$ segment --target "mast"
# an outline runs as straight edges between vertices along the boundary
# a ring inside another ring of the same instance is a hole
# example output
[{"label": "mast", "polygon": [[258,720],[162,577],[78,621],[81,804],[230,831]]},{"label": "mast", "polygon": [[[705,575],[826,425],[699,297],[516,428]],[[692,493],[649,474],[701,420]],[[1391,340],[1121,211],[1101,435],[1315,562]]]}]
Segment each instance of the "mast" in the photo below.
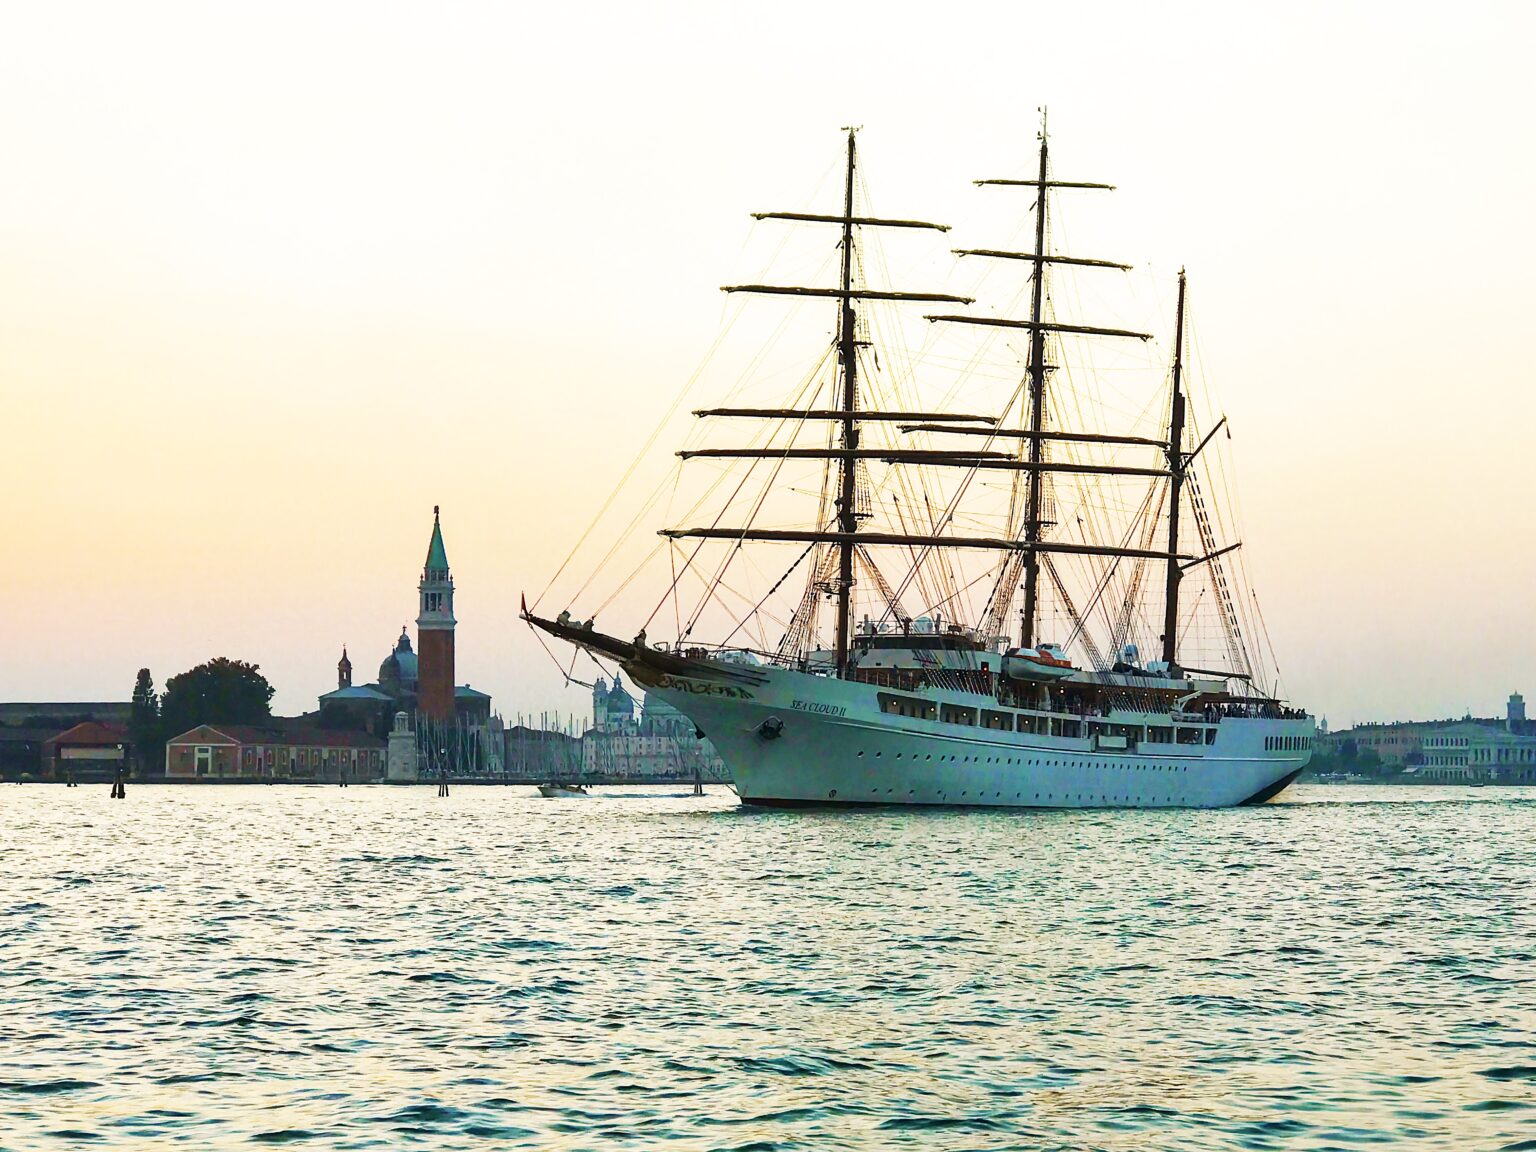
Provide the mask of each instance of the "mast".
[{"label": "mast", "polygon": [[[695,415],[830,419],[841,425],[841,447],[830,450],[790,450],[788,455],[839,460],[838,492],[835,498],[836,532],[819,531],[806,537],[835,544],[838,564],[836,663],[839,677],[848,673],[851,642],[851,598],[859,519],[856,507],[858,460],[874,454],[858,448],[862,420],[951,419],[943,413],[889,413],[861,412],[858,403],[857,326],[856,301],[867,299],[891,302],[972,303],[972,298],[943,293],[906,292],[854,287],[855,226],[948,231],[948,226],[914,219],[854,216],[857,129],[848,127],[844,202],[842,215],[795,212],[753,212],[753,218],[841,225],[842,256],[839,283],[837,288],[757,284],[726,286],[723,291],[798,297],[837,298],[838,304],[837,350],[843,383],[834,408],[805,410],[728,408],[698,410]],[[683,454],[744,457],[765,456],[760,450],[724,450]],[[961,414],[956,420],[989,423],[991,417]],[[689,530],[678,534],[718,538]]]},{"label": "mast", "polygon": [[[856,157],[855,129],[848,129],[840,288],[839,357],[843,372],[842,410],[842,447],[850,453],[858,448],[859,428],[857,417],[857,340],[852,292],[853,206]],[[858,531],[855,501],[857,460],[851,454],[840,461],[839,494],[836,501],[839,532],[846,537],[837,544],[839,551],[836,633],[836,667],[839,678],[847,676],[850,639],[851,598],[855,544],[851,537]]]},{"label": "mast", "polygon": [[[1045,127],[1041,126],[1031,312],[1031,342],[1029,368],[1029,415],[1026,430],[1037,434],[1043,430],[1045,383],[1045,333],[1042,324],[1047,209],[1048,143]],[[1042,454],[1042,439],[1037,435],[1029,440],[1029,462],[1035,466],[1028,474],[1025,532],[1025,541],[1033,545],[1041,539],[1040,515],[1042,490],[1042,475],[1038,468]],[[1021,614],[1020,647],[1034,647],[1038,596],[1039,562],[1037,553],[1032,550],[1024,554],[1024,596]]]},{"label": "mast", "polygon": [[[1035,241],[1031,252],[971,248],[955,250],[956,255],[1027,261],[1033,267],[1030,319],[1016,320],[975,316],[929,315],[929,320],[1029,330],[1031,338],[1027,364],[1028,408],[1022,430],[992,428],[991,436],[1028,441],[1028,450],[1011,466],[1027,474],[1021,549],[1002,567],[988,604],[983,627],[988,633],[999,625],[1022,571],[1023,597],[1020,614],[1020,646],[1033,647],[1036,642],[1040,576],[1039,548],[1045,537],[1042,511],[1045,471],[1111,472],[1096,465],[1065,469],[1054,465],[1045,457],[1046,440],[1087,438],[1082,436],[1059,436],[1046,432],[1046,375],[1052,366],[1046,362],[1047,334],[1148,338],[1147,334],[1120,329],[1060,323],[1045,320],[1045,272],[1050,264],[1125,270],[1129,266],[1115,261],[1058,255],[1047,252],[1048,198],[1051,189],[1112,190],[1112,185],[1094,182],[1052,180],[1049,174],[1048,134],[1042,113],[1038,173],[1034,179],[978,179],[975,184],[1032,188],[1036,194]],[[964,431],[952,428],[929,428],[923,430]],[[1128,438],[1114,438],[1118,442],[1129,442]]]},{"label": "mast", "polygon": [[1170,506],[1168,524],[1168,549],[1162,658],[1172,673],[1176,667],[1176,650],[1178,619],[1178,599],[1182,570],[1179,561],[1174,558],[1179,541],[1179,521],[1182,487],[1189,458],[1184,455],[1182,448],[1185,413],[1185,402],[1181,387],[1186,288],[1186,273],[1181,267],[1178,284],[1175,353],[1173,362],[1171,412],[1167,457],[1170,479]]}]

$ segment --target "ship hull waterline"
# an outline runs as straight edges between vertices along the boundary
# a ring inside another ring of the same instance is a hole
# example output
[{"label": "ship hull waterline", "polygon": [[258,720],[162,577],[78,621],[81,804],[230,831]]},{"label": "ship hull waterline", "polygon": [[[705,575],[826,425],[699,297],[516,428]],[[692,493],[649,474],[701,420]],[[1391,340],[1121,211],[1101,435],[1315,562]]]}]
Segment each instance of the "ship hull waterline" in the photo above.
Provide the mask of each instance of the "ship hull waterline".
[{"label": "ship hull waterline", "polygon": [[[1298,776],[1310,760],[1312,719],[1229,715],[1216,724],[1213,744],[1142,744],[1125,749],[1102,749],[1090,738],[988,729],[883,713],[875,686],[765,666],[751,685],[659,672],[642,659],[624,663],[630,677],[690,718],[717,749],[744,803],[774,807],[902,805],[911,806],[1039,808],[1218,808],[1263,803],[1275,797]],[[989,704],[988,698],[970,694],[934,693],[934,699],[966,705]]]}]

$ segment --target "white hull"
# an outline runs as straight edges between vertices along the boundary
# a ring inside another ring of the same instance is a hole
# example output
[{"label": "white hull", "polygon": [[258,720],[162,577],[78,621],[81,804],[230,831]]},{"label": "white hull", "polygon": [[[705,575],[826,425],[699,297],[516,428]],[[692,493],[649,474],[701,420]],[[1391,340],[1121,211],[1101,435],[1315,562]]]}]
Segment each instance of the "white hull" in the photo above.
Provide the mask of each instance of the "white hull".
[{"label": "white hull", "polygon": [[557,784],[539,784],[537,788],[542,797],[549,798],[588,798],[590,794],[584,789],[565,786]]},{"label": "white hull", "polygon": [[[747,688],[633,670],[631,674],[696,722],[731,771],[737,792],[745,802],[780,806],[866,804],[1063,808],[1224,807],[1264,801],[1285,787],[1311,759],[1312,718],[1223,715],[1216,724],[1180,723],[1184,736],[1198,738],[1198,744],[1136,742],[1126,749],[1103,748],[1094,737],[1000,730],[881,712],[880,690],[871,685],[765,666],[765,682]],[[928,689],[923,695],[941,704],[1006,711],[1040,720],[1047,714],[1002,708],[988,696]],[[1102,720],[1119,724],[1152,723],[1174,727],[1168,715],[1116,711]]]}]

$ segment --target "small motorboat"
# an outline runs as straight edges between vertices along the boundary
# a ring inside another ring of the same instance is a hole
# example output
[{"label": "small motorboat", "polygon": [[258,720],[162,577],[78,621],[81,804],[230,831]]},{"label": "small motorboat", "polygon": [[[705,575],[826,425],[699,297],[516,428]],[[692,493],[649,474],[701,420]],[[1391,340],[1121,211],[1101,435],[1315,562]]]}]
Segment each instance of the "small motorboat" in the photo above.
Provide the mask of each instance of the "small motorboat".
[{"label": "small motorboat", "polygon": [[1011,648],[1003,655],[1003,674],[1015,679],[1054,681],[1064,679],[1078,671],[1055,644],[1041,644],[1033,648]]},{"label": "small motorboat", "polygon": [[587,786],[577,783],[569,783],[551,782],[537,785],[539,793],[546,798],[570,798],[587,797],[591,795]]}]

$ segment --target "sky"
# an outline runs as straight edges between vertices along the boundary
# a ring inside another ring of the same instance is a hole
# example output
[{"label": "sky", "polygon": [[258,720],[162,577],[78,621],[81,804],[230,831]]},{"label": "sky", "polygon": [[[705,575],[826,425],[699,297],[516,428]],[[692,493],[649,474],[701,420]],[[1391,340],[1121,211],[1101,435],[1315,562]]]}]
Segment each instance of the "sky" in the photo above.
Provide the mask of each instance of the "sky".
[{"label": "sky", "polygon": [[[313,708],[345,643],[364,680],[413,616],[434,504],[439,505],[457,586],[459,680],[491,693],[504,716],[589,710],[517,618],[520,594],[541,592],[734,314],[717,288],[764,275],[761,209],[835,211],[842,126],[858,124],[868,179],[881,209],[948,220],[979,243],[977,177],[1028,173],[1042,106],[1048,106],[1057,174],[1117,184],[1115,199],[1069,217],[1084,254],[1125,259],[1165,286],[1187,265],[1200,347],[1232,428],[1248,564],[1290,696],[1332,722],[1500,713],[1510,691],[1536,692],[1528,667],[1536,612],[1536,535],[1530,527],[1536,160],[1530,141],[1536,8],[1521,4],[802,4],[170,4],[0,3],[0,599],[0,699],[125,699],[141,665],[161,680],[218,654],[259,663],[286,714]],[[614,632],[649,611],[655,589],[610,607]]]}]

